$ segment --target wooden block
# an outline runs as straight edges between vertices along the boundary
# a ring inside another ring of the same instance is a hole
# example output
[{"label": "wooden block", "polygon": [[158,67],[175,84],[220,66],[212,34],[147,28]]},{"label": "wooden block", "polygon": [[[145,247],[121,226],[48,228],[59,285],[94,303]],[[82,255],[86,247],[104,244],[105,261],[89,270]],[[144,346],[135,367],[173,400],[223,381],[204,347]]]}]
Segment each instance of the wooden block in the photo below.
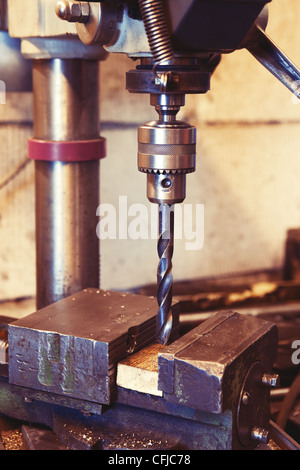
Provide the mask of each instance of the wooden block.
[{"label": "wooden block", "polygon": [[118,363],[117,374],[117,385],[124,388],[150,394],[157,396],[162,396],[164,393],[158,390],[158,353],[165,347],[159,344],[151,344],[141,350]]}]

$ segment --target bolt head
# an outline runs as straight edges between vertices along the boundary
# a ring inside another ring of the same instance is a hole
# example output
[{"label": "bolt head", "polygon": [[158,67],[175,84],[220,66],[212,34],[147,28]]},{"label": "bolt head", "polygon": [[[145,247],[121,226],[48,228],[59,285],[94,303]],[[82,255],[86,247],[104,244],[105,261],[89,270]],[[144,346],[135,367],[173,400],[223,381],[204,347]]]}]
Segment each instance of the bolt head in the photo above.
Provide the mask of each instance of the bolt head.
[{"label": "bolt head", "polygon": [[71,17],[73,22],[77,22],[80,19],[81,15],[81,5],[78,3],[68,2],[70,3],[70,7]]},{"label": "bolt head", "polygon": [[56,13],[59,18],[65,20],[69,22],[79,22],[83,23],[88,21],[90,13],[90,8],[88,2],[75,2],[67,0],[59,0],[56,6]]},{"label": "bolt head", "polygon": [[30,398],[26,397],[24,397],[24,402],[26,403],[30,403],[34,401]]},{"label": "bolt head", "polygon": [[85,23],[83,22],[87,22],[90,16],[90,6],[88,2],[85,2],[81,3],[81,17],[80,22]]},{"label": "bolt head", "polygon": [[269,439],[269,431],[263,428],[258,426],[254,426],[251,431],[251,439],[254,440],[267,444]]},{"label": "bolt head", "polygon": [[279,384],[279,376],[276,374],[264,374],[262,378],[262,384],[270,388],[274,388],[278,386]]},{"label": "bolt head", "polygon": [[248,405],[250,398],[250,394],[248,392],[244,392],[242,396],[242,401],[243,405]]}]

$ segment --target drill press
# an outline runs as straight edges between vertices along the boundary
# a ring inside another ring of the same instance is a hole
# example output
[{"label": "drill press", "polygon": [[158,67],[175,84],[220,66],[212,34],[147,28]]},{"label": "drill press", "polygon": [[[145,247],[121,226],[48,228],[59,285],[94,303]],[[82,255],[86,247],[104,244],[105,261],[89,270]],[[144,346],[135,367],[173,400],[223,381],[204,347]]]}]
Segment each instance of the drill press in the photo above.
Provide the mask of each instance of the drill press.
[{"label": "drill press", "polygon": [[[176,438],[175,444],[189,449],[226,448],[252,448],[260,441],[265,441],[269,424],[269,388],[277,380],[271,373],[276,353],[277,328],[266,321],[232,312],[221,312],[166,347],[173,329],[172,288],[172,266],[174,215],[174,204],[184,201],[186,174],[195,170],[195,128],[175,118],[187,93],[207,93],[211,76],[222,54],[246,45],[255,56],[260,57],[265,47],[262,40],[259,48],[254,49],[252,32],[257,18],[267,1],[249,0],[217,0],[123,1],[108,0],[99,2],[60,2],[58,16],[76,24],[77,34],[84,44],[92,46],[105,46],[108,52],[121,52],[141,61],[136,68],[127,73],[127,91],[137,93],[148,93],[152,104],[158,113],[158,120],[140,126],[138,133],[138,168],[147,175],[147,194],[150,201],[158,204],[159,220],[158,314],[155,300],[129,294],[87,289],[46,307],[9,326],[9,360],[7,378],[1,377],[0,411],[12,416],[46,424],[61,433],[64,439],[71,420],[83,426],[90,425],[98,434],[97,445],[104,447],[109,437],[126,429],[139,433],[146,426],[145,434],[159,430]],[[115,378],[118,364],[132,353],[145,350],[154,341],[155,319],[157,324],[156,339],[164,346],[156,356],[159,397],[153,397],[150,392],[139,392],[129,387],[120,386]],[[82,418],[81,410],[94,414],[90,419]],[[135,36],[136,42],[129,43],[128,38]],[[268,64],[268,58],[264,57],[264,65]]]},{"label": "drill press", "polygon": [[[210,77],[219,62],[221,54],[245,47],[267,68],[290,88],[297,77],[297,70],[272,43],[262,31],[267,22],[266,0],[241,2],[237,0],[233,2],[180,1],[166,2],[159,0],[137,0],[118,2],[111,0],[100,2],[71,2],[62,0],[57,3],[56,13],[61,19],[76,23],[79,38],[87,45],[102,45],[110,52],[124,52],[130,57],[141,62],[136,68],[126,74],[126,89],[132,93],[147,93],[158,114],[158,120],[149,122],[138,129],[138,170],[147,174],[147,196],[150,202],[158,204],[158,237],[157,300],[158,304],[157,325],[157,342],[167,344],[172,331],[172,260],[174,244],[174,207],[185,200],[186,174],[195,171],[196,157],[196,128],[176,119],[176,115],[185,102],[185,94],[206,93],[210,87]],[[123,36],[130,36],[129,30],[135,32],[134,45]],[[147,36],[147,45],[141,38]],[[142,21],[144,31],[139,30]]]}]

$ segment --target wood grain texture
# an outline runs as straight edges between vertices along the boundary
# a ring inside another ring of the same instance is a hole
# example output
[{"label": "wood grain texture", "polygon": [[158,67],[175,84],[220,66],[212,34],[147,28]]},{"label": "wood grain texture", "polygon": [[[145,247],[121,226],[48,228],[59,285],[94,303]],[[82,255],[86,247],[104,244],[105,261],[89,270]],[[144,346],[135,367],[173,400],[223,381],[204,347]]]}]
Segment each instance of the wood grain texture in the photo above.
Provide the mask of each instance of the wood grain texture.
[{"label": "wood grain texture", "polygon": [[158,390],[158,352],[163,350],[164,346],[155,343],[148,346],[119,362],[117,372],[117,385],[129,389],[157,396],[162,396],[162,392]]}]

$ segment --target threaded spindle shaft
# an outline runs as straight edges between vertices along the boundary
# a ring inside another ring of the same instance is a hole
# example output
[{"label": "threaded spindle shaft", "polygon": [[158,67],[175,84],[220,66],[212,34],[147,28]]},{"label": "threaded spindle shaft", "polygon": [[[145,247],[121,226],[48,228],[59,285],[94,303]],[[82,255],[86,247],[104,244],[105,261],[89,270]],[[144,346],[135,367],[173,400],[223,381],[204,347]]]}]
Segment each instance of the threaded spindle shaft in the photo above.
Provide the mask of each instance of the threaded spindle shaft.
[{"label": "threaded spindle shaft", "polygon": [[170,60],[174,54],[169,32],[168,29],[162,0],[139,0],[139,5],[143,20],[150,48],[155,64],[158,64]]}]

